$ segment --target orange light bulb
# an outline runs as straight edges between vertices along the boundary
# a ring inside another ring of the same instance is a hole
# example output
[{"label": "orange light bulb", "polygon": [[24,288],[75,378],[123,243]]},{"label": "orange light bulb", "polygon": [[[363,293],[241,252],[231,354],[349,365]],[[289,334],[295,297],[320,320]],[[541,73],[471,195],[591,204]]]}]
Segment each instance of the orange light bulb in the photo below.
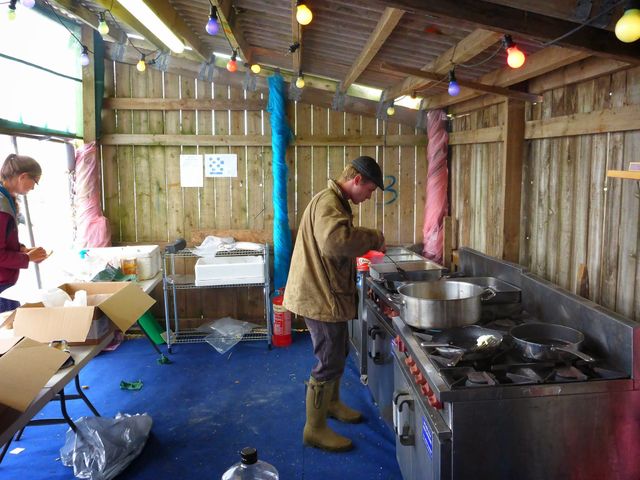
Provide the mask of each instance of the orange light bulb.
[{"label": "orange light bulb", "polygon": [[516,69],[521,67],[525,62],[525,57],[524,53],[515,46],[507,48],[507,64],[512,68]]}]

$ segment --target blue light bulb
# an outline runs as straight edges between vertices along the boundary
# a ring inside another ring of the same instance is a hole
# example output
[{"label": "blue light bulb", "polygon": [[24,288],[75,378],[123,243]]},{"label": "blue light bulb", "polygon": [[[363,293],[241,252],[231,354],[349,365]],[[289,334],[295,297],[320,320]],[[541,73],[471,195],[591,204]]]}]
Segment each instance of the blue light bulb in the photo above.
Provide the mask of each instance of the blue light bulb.
[{"label": "blue light bulb", "polygon": [[457,96],[460,92],[460,87],[458,83],[454,80],[453,80],[449,82],[448,89],[448,94],[451,96]]},{"label": "blue light bulb", "polygon": [[215,35],[218,33],[219,29],[219,25],[214,16],[210,16],[205,28],[205,29],[209,35]]}]

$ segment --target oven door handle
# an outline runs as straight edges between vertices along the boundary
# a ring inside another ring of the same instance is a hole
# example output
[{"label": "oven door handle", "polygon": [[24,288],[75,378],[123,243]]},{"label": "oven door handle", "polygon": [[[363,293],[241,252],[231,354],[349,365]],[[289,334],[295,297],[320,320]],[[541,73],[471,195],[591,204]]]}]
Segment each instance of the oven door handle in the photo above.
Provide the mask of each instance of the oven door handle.
[{"label": "oven door handle", "polygon": [[394,394],[393,401],[393,411],[394,431],[401,445],[406,446],[414,445],[415,441],[415,436],[412,431],[413,419],[414,401],[411,395],[405,392],[398,392]]},{"label": "oven door handle", "polygon": [[384,359],[381,354],[378,350],[377,337],[384,337],[384,333],[380,327],[376,326],[369,328],[368,336],[372,339],[370,343],[371,347],[368,353],[369,357],[373,360],[374,364],[379,365],[384,364]]}]

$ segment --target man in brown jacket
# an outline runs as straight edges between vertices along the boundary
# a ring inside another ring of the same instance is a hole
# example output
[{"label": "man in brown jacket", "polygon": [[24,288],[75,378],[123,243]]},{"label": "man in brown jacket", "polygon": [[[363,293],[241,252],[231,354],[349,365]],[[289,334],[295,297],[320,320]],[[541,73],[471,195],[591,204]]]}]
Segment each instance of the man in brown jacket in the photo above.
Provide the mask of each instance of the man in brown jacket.
[{"label": "man in brown jacket", "polygon": [[313,197],[302,216],[293,253],[285,292],[284,305],[287,309],[303,317],[310,332],[315,356],[318,362],[311,372],[306,395],[306,422],[303,434],[303,443],[334,452],[352,449],[352,441],[336,433],[326,425],[327,415],[347,423],[358,423],[362,418],[361,414],[343,404],[339,396],[340,381],[348,352],[348,335],[347,322],[357,316],[357,300],[355,258],[371,250],[385,250],[384,235],[378,230],[354,226],[352,212],[349,201],[358,204],[368,200],[376,188],[384,189],[381,169],[373,158],[362,155],[351,162],[336,181],[329,180],[328,187]]}]

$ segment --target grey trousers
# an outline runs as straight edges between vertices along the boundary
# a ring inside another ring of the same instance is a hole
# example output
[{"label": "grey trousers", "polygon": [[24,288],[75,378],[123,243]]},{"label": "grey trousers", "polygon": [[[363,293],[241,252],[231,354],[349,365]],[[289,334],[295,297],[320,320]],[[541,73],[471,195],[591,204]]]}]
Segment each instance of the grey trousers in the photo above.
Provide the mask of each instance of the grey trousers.
[{"label": "grey trousers", "polygon": [[316,381],[327,381],[336,379],[343,374],[346,360],[349,350],[349,339],[347,322],[324,322],[304,317],[305,322],[310,333],[313,345],[314,355],[318,362],[312,370],[311,374]]}]

